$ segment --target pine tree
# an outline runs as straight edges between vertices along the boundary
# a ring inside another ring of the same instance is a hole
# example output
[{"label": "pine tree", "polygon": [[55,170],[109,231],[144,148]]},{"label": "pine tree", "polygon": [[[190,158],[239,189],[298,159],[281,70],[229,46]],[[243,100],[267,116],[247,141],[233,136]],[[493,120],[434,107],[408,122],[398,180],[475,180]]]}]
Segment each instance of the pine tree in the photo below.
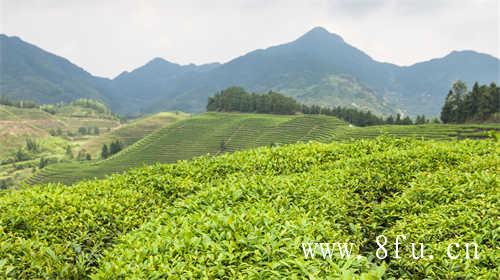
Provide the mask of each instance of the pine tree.
[{"label": "pine tree", "polygon": [[70,145],[67,145],[65,155],[66,153],[66,155],[69,159],[73,159],[74,155],[73,157],[73,153]]},{"label": "pine tree", "polygon": [[103,144],[101,152],[101,157],[102,159],[106,159],[109,155],[108,150],[108,146],[105,144]]}]

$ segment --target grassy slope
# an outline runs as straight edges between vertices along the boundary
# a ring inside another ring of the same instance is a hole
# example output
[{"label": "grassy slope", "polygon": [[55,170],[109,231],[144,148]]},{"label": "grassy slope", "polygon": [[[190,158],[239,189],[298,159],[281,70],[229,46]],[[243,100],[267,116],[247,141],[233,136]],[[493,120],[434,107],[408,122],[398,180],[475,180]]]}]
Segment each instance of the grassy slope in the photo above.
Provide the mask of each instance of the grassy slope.
[{"label": "grassy slope", "polygon": [[173,163],[179,160],[187,159],[206,154],[214,154],[277,144],[287,144],[301,141],[306,142],[310,140],[325,142],[363,138],[370,138],[385,134],[393,135],[399,137],[423,137],[429,139],[450,139],[468,137],[484,137],[483,130],[494,129],[500,129],[500,125],[445,125],[433,124],[414,126],[376,126],[363,128],[350,126],[334,117],[305,115],[295,116],[286,116],[254,114],[220,113],[206,113],[180,122],[156,132],[108,160],[94,164],[63,164],[50,166],[38,173],[27,181],[30,184],[49,182],[60,182],[68,184],[84,179],[93,178],[101,178],[108,174],[121,172],[129,168],[158,162],[163,163]]},{"label": "grassy slope", "polygon": [[76,142],[81,148],[86,150],[92,154],[95,158],[99,158],[103,143],[108,145],[113,141],[118,140],[126,146],[131,145],[156,130],[171,124],[175,122],[189,117],[189,114],[182,113],[162,112],[149,116],[143,117],[113,128],[109,133],[104,133],[96,137],[94,137]]},{"label": "grassy slope", "polygon": [[[338,278],[352,279],[352,275],[371,275],[366,279],[391,278],[415,279],[474,278],[494,279],[499,272],[496,251],[498,220],[499,179],[497,175],[500,159],[498,155],[499,144],[490,140],[440,141],[401,140],[380,138],[345,143],[292,145],[278,148],[262,148],[214,157],[205,157],[172,165],[157,165],[139,169],[104,180],[81,182],[71,187],[52,185],[0,192],[0,277],[25,278],[78,278],[109,279],[126,278],[149,279],[189,277],[200,278]],[[407,234],[408,242],[425,242],[427,254],[434,253],[435,259],[412,260],[406,248],[400,260],[373,261],[376,250],[375,237],[384,233],[392,242],[397,234]],[[300,244],[308,241],[327,242],[355,242],[354,253],[362,255],[362,259],[304,259]],[[462,243],[476,241],[480,247],[480,260],[449,260],[445,255],[447,245],[452,242]]]},{"label": "grassy slope", "polygon": [[[0,165],[0,179],[11,178],[16,184],[31,176],[32,170],[31,166],[38,166],[39,158],[43,157],[68,161],[64,152],[68,144],[72,146],[74,156],[83,148],[95,158],[99,158],[101,150],[103,144],[108,144],[115,140],[119,140],[126,146],[131,145],[157,129],[168,125],[176,121],[190,117],[184,113],[172,113],[166,112],[144,117],[122,124],[115,116],[107,114],[101,114],[92,109],[69,105],[56,108],[57,112],[53,115],[38,109],[22,109],[8,106],[0,105],[0,161],[12,157],[18,148],[24,148],[26,138],[33,138],[42,146],[42,151],[33,156],[34,159],[14,164],[6,164]],[[93,135],[59,136],[51,136],[49,132],[60,128],[64,133],[69,132],[76,133],[80,127],[99,127],[101,132],[98,136]]]},{"label": "grassy slope", "polygon": [[27,181],[31,184],[50,181],[55,182],[71,183],[86,178],[102,177],[111,173],[121,172],[129,168],[160,162],[165,163],[173,163],[179,160],[187,159],[206,154],[214,154],[269,145],[293,143],[300,141],[316,140],[326,142],[331,141],[335,130],[348,125],[336,118],[324,116],[282,116],[257,114],[207,113],[173,124],[154,133],[113,157],[104,161],[93,164],[62,164],[49,166]]},{"label": "grassy slope", "polygon": [[[43,139],[50,144],[52,140],[57,141],[56,137],[50,136],[49,131],[53,129],[60,129],[64,131],[77,132],[79,127],[90,127],[97,126],[103,131],[109,128],[116,127],[119,123],[118,119],[107,116],[92,115],[91,117],[83,117],[76,113],[86,110],[83,108],[79,108],[72,106],[66,106],[65,111],[60,114],[53,115],[38,109],[22,109],[8,106],[0,105],[0,159],[10,155],[18,148],[24,146],[24,139],[28,137],[34,138],[39,140]],[[49,150],[52,154],[58,151]],[[64,144],[61,149],[64,151]]]}]

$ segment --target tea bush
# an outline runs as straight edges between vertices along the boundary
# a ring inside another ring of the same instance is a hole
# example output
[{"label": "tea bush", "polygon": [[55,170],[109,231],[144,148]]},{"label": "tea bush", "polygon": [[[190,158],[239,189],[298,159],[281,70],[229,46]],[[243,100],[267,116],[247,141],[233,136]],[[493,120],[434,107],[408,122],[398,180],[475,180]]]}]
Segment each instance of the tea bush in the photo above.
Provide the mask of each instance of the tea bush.
[{"label": "tea bush", "polygon": [[[261,148],[213,157],[203,157],[168,165],[153,165],[101,180],[81,182],[73,186],[46,185],[22,190],[0,191],[0,276],[7,278],[59,278],[128,279],[203,278],[300,279],[304,278],[363,279],[397,278],[410,279],[475,278],[496,279],[499,272],[498,250],[499,144],[491,140],[426,141],[380,137],[375,139],[333,144],[308,143],[269,148]],[[405,234],[408,242],[424,242],[427,254],[434,253],[435,259],[412,260],[407,247],[400,250],[401,260],[393,257],[393,243],[387,245],[390,257],[384,260],[377,259],[375,238],[383,233],[392,242],[397,235]],[[305,258],[301,246],[302,242],[354,242],[353,258]],[[447,245],[454,242],[476,242],[480,249],[480,260],[448,259],[445,254]]]}]

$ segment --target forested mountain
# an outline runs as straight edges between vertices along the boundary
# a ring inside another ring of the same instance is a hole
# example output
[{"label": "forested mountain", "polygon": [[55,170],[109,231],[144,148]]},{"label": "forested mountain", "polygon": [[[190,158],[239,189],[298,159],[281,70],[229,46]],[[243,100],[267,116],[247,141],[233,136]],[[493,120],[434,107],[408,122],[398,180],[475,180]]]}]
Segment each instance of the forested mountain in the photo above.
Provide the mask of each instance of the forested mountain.
[{"label": "forested mountain", "polygon": [[276,91],[293,97],[303,104],[331,107],[340,106],[351,107],[386,115],[400,113],[412,115],[423,114],[430,116],[438,116],[450,85],[458,79],[470,84],[477,82],[484,84],[493,82],[500,83],[499,68],[500,61],[495,57],[470,51],[453,52],[446,56],[406,67],[376,61],[360,50],[348,44],[339,36],[317,26],[293,42],[251,52],[223,64],[191,65],[180,65],[158,58],[129,73],[125,72],[112,80],[94,77],[66,60],[45,52],[14,37],[2,36],[1,81],[1,93],[17,98],[34,99],[40,102],[51,102],[82,97],[98,98],[106,102],[116,111],[126,114],[134,114],[166,110],[203,111],[208,98],[216,92],[231,86],[241,86],[252,92]]},{"label": "forested mountain", "polygon": [[54,55],[39,48],[23,41],[17,37],[10,37],[0,34],[0,93],[17,99],[27,99],[42,103],[53,103],[61,101],[68,102],[80,98],[85,98],[100,99],[108,102],[111,102],[99,86],[103,79],[95,77],[64,58]]}]

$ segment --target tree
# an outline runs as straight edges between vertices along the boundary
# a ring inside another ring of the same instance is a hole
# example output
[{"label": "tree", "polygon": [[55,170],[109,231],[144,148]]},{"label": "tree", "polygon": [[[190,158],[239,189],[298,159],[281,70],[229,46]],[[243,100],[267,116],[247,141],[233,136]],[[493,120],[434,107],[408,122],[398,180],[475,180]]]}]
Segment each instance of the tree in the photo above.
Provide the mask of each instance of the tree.
[{"label": "tree", "polygon": [[24,141],[26,141],[26,149],[31,152],[36,153],[38,153],[40,150],[40,146],[38,142],[36,142],[36,140],[29,138],[28,138]]},{"label": "tree", "polygon": [[463,123],[467,121],[484,121],[498,113],[500,105],[499,88],[493,83],[488,86],[486,85],[481,86],[476,82],[473,87],[471,92],[466,92],[466,87],[463,82],[457,81],[453,86],[447,96],[441,112],[441,120],[445,123]]},{"label": "tree", "polygon": [[416,124],[425,124],[427,121],[425,115],[420,116],[419,114],[416,118],[415,123]]},{"label": "tree", "polygon": [[79,151],[77,155],[77,159],[78,161],[82,161],[85,160],[86,155],[86,151],[83,149]]},{"label": "tree", "polygon": [[467,88],[466,84],[462,81],[461,80],[457,80],[452,86],[452,100],[453,116],[454,122],[461,123],[465,122],[466,116],[466,110],[464,106],[464,102],[465,96],[467,93]]},{"label": "tree", "polygon": [[221,152],[225,152],[226,150],[226,144],[224,140],[223,139],[220,143],[220,150]]},{"label": "tree", "polygon": [[247,93],[242,87],[231,87],[217,93],[212,97],[208,97],[207,111],[216,111],[231,112],[235,111],[242,112],[252,112],[278,114],[293,114],[301,111],[301,105],[292,98],[288,97],[276,92],[270,91],[266,94]]},{"label": "tree", "polygon": [[111,143],[109,147],[109,151],[108,156],[115,154],[122,150],[122,145],[120,141],[118,140],[116,140]]},{"label": "tree", "polygon": [[23,149],[19,148],[16,152],[14,157],[16,162],[17,162],[28,160],[32,158],[23,150]]},{"label": "tree", "polygon": [[442,109],[440,117],[442,122],[445,123],[449,123],[455,121],[454,116],[453,99],[453,93],[450,89],[446,98],[445,103]]},{"label": "tree", "polygon": [[73,155],[72,149],[70,145],[67,145],[65,153],[66,155],[69,159],[73,159],[74,156]]},{"label": "tree", "polygon": [[101,152],[101,157],[102,159],[106,159],[109,156],[108,147],[106,144],[103,144]]},{"label": "tree", "polygon": [[397,115],[396,113],[395,124],[399,124],[397,125],[401,124],[401,116],[399,113]]},{"label": "tree", "polygon": [[401,124],[406,125],[412,125],[413,123],[410,117],[408,116],[405,117],[405,118],[401,120]]},{"label": "tree", "polygon": [[41,157],[39,163],[38,167],[40,168],[38,169],[43,169],[49,162],[49,160],[43,157]]}]

